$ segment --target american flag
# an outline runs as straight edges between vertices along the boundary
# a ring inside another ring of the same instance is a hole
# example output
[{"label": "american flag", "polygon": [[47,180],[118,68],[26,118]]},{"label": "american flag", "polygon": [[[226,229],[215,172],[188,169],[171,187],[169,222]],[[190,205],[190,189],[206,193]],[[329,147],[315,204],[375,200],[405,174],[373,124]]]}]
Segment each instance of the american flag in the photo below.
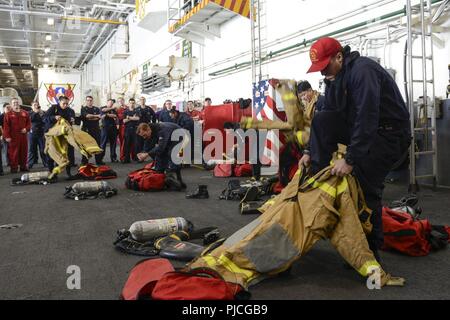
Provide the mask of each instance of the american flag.
[{"label": "american flag", "polygon": [[[284,105],[280,96],[275,90],[278,80],[274,79],[269,79],[267,80],[263,80],[258,83],[254,83],[253,88],[253,117],[259,120],[267,119],[270,120],[286,121],[286,116],[284,112]],[[279,151],[283,144],[283,137],[280,137],[278,133],[272,130],[268,132],[264,147],[263,156],[263,164],[278,164]]]}]

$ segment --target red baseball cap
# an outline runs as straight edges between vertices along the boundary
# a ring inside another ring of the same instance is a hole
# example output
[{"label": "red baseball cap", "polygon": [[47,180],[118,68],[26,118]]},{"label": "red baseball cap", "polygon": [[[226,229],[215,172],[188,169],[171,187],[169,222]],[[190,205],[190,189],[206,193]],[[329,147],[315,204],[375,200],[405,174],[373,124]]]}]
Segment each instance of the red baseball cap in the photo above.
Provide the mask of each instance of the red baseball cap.
[{"label": "red baseball cap", "polygon": [[327,67],[332,57],[342,50],[342,46],[335,38],[325,37],[318,40],[311,46],[310,53],[310,59],[312,64],[307,73],[316,72],[321,71]]}]

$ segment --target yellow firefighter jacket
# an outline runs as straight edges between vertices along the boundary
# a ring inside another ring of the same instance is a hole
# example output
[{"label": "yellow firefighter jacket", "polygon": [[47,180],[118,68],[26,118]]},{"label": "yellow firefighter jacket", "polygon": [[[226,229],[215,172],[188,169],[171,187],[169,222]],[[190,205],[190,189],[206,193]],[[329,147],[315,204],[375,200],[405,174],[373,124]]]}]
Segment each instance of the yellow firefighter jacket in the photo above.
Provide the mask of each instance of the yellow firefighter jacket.
[{"label": "yellow firefighter jacket", "polygon": [[249,117],[243,117],[240,122],[241,128],[246,129],[250,128],[271,130],[278,129],[285,135],[287,141],[295,141],[300,147],[304,147],[308,144],[309,140],[311,123],[314,115],[315,107],[319,94],[318,92],[315,92],[312,101],[306,105],[303,105],[299,100],[296,94],[297,83],[293,80],[280,80],[280,81],[275,89],[279,95],[280,95],[284,105],[287,121],[274,121],[265,119],[263,120],[256,120]]},{"label": "yellow firefighter jacket", "polygon": [[284,190],[274,199],[274,203],[258,218],[229,237],[221,246],[191,262],[187,268],[207,267],[215,269],[228,281],[239,284],[246,288],[266,278],[277,274],[286,270],[297,260],[307,253],[319,239],[328,239],[346,261],[363,276],[371,275],[372,268],[378,268],[381,285],[385,285],[390,278],[376,261],[366,239],[366,234],[371,231],[370,210],[366,207],[364,198],[358,184],[353,176],[341,178],[330,175],[330,166],[311,178],[304,177],[300,170]]},{"label": "yellow firefighter jacket", "polygon": [[69,164],[68,153],[68,145],[70,144],[84,156],[88,158],[103,151],[98,145],[94,138],[87,133],[71,126],[66,120],[61,119],[45,134],[46,140],[45,149],[45,153],[49,155],[58,165],[58,166],[54,168],[52,174],[59,174],[63,168]]}]

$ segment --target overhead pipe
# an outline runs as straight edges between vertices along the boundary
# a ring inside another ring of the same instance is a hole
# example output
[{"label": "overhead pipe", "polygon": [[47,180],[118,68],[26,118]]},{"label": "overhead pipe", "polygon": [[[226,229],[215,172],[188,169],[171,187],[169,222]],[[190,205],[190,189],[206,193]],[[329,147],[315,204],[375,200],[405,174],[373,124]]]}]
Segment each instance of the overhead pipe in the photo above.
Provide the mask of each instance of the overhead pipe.
[{"label": "overhead pipe", "polygon": [[[88,28],[89,33],[89,37],[85,42],[84,40],[84,44],[82,48],[82,52],[80,52],[74,61],[72,68],[73,67],[74,67],[81,58],[83,54],[83,52],[88,52],[89,48],[88,47],[91,43],[94,36],[94,35],[98,34],[98,33],[100,26],[99,24],[90,23],[89,27]],[[101,13],[99,13],[98,15],[100,18]]]},{"label": "overhead pipe", "polygon": [[[262,60],[264,62],[271,60],[276,56],[290,51],[296,49],[307,46],[313,43],[319,39],[325,37],[330,37],[338,35],[346,32],[355,30],[362,27],[366,27],[369,25],[383,21],[406,15],[406,8],[404,8],[378,17],[343,28],[312,38],[308,40],[304,39],[303,41],[278,50],[269,52]],[[247,61],[210,73],[209,76],[216,76],[225,73],[229,71],[235,71],[244,67],[251,65],[251,61]],[[431,4],[436,4],[445,0],[432,0]]]},{"label": "overhead pipe", "polygon": [[55,31],[38,30],[24,29],[20,29],[4,28],[0,28],[0,31],[15,32],[34,33],[53,34],[63,35],[74,36],[87,36],[88,34],[87,32],[83,34],[84,33],[66,33],[62,32],[62,33]]},{"label": "overhead pipe", "polygon": [[[326,20],[314,25],[288,35],[277,39],[262,45],[262,49],[266,49],[272,46],[289,40],[299,36],[322,28],[327,27],[339,22],[357,15],[361,13],[369,10],[373,6],[380,7],[392,3],[398,0],[383,0],[381,1],[376,1],[359,8],[350,12],[345,13]],[[218,62],[212,64],[206,67],[205,66],[205,70],[209,69],[220,64],[237,59],[250,53],[251,52],[247,51],[236,55]]]},{"label": "overhead pipe", "polygon": [[[94,48],[106,29],[106,25],[105,25],[102,30],[100,34],[97,38],[93,45],[91,47],[89,51],[89,53],[91,53]],[[87,55],[86,55],[82,62],[77,66],[80,67],[85,63],[83,62],[85,62],[89,55],[89,54]],[[116,17],[120,14],[118,13],[112,14],[116,16]],[[127,11],[126,7],[123,12],[120,13],[126,13],[126,9]],[[106,37],[107,39],[110,38],[111,34],[107,37]],[[121,0],[120,3],[121,5],[124,0]],[[125,22],[123,23],[127,25],[127,22]],[[111,33],[115,32],[116,31],[111,31]],[[74,66],[76,65],[75,63]],[[102,45],[103,47],[103,44]],[[95,54],[94,55],[95,57]]]},{"label": "overhead pipe", "polygon": [[[66,21],[61,21],[61,23],[58,27],[58,31],[62,32],[64,29],[66,25]],[[55,54],[53,56],[53,63],[51,64],[50,65],[54,67],[57,66],[56,61],[58,57],[58,53],[56,51]],[[57,49],[60,45],[62,37],[58,37],[56,45]],[[68,6],[70,5],[70,0],[66,0],[65,5]],[[66,12],[65,9],[64,12]],[[62,5],[61,6],[64,8]],[[28,0],[24,0],[26,1]]]},{"label": "overhead pipe", "polygon": [[106,43],[108,43],[108,42],[117,31],[117,28],[116,28],[114,29],[113,29],[106,39],[102,42],[102,44],[98,46],[98,48],[93,55],[95,56],[99,53]]},{"label": "overhead pipe", "polygon": [[34,15],[50,17],[61,17],[62,15],[60,14],[52,13],[45,11],[40,11],[20,10],[22,9],[16,7],[12,8],[4,7],[0,7],[0,12],[6,12],[15,14]]},{"label": "overhead pipe", "polygon": [[117,20],[107,20],[90,18],[78,16],[69,16],[62,14],[51,13],[44,11],[34,11],[15,9],[0,7],[0,12],[8,12],[14,14],[33,15],[57,18],[65,20],[73,20],[80,21],[97,23],[112,24],[126,24],[125,22]]},{"label": "overhead pipe", "polygon": [[123,25],[127,24],[128,23],[123,21],[117,20],[108,20],[91,18],[75,16],[62,16],[61,19],[64,20],[71,20],[96,23],[104,24]]},{"label": "overhead pipe", "polygon": [[365,56],[369,56],[369,55],[368,48],[369,50],[369,45],[371,41],[370,39],[366,39],[365,45],[364,46]]},{"label": "overhead pipe", "polygon": [[[82,66],[96,45],[103,35],[105,31],[107,26],[109,25],[105,24],[102,29],[100,33],[93,44],[92,45],[90,49],[87,54],[79,65],[80,66]],[[114,14],[112,15],[116,15],[118,14]]]},{"label": "overhead pipe", "polygon": [[135,5],[129,4],[124,4],[123,1],[120,1],[119,3],[107,0],[100,0],[98,1],[104,2],[112,6],[122,7],[126,8],[135,9],[136,7]]},{"label": "overhead pipe", "polygon": [[[11,49],[12,49],[35,50],[43,51],[46,49],[44,48],[26,47],[11,46],[7,46],[1,45],[0,48]],[[54,51],[75,52],[80,52],[79,50],[61,49],[54,49]]]},{"label": "overhead pipe", "polygon": [[[36,72],[33,72],[32,75],[32,84],[34,87],[35,83],[37,86],[37,76]],[[23,8],[24,11],[28,11],[28,0],[22,0]],[[35,65],[35,63],[33,55],[31,54],[31,50],[28,50],[30,60],[30,64],[33,65]],[[30,24],[29,19],[29,15],[26,14],[25,17],[25,25],[28,30]],[[26,36],[27,42],[29,47],[33,46],[32,45],[30,35],[27,31]]]},{"label": "overhead pipe", "polygon": [[90,11],[91,16],[92,15],[94,14],[96,9],[99,8],[104,9],[108,9],[108,11],[122,12],[126,9],[131,9],[129,8],[135,9],[135,6],[133,5],[128,6],[122,5],[121,6],[117,5],[118,6],[104,5],[94,4]]}]

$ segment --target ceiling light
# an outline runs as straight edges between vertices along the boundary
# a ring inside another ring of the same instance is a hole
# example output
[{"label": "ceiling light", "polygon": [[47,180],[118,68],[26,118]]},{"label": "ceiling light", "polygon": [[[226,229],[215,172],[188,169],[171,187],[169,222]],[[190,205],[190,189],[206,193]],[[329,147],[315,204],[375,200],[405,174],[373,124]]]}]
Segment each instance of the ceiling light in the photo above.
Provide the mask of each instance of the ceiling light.
[{"label": "ceiling light", "polygon": [[56,1],[52,0],[47,0],[48,3],[54,3]]},{"label": "ceiling light", "polygon": [[54,25],[54,18],[48,18],[47,20],[47,24],[50,25]]},{"label": "ceiling light", "polygon": [[45,47],[44,51],[45,53],[49,53],[50,52],[50,48],[49,47]]},{"label": "ceiling light", "polygon": [[51,41],[52,39],[52,35],[51,34],[47,34],[45,37],[46,42],[47,41]]},{"label": "ceiling light", "polygon": [[45,62],[48,62],[49,60],[48,56],[47,58],[46,56],[44,59]]}]

